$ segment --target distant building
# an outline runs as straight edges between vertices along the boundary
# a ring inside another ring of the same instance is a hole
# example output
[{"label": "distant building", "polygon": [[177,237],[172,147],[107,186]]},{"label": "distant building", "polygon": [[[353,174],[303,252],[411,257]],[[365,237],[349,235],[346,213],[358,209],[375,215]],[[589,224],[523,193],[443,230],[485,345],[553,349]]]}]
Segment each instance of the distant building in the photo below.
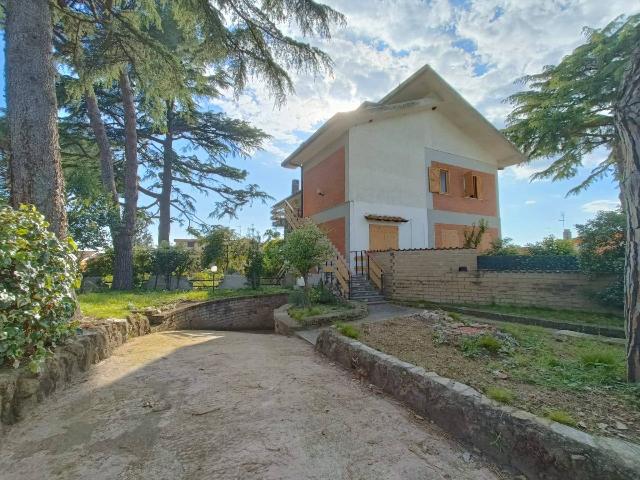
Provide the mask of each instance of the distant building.
[{"label": "distant building", "polygon": [[193,250],[199,252],[202,250],[203,246],[200,240],[191,238],[192,239],[174,239],[174,243],[176,247],[181,247],[186,249]]}]

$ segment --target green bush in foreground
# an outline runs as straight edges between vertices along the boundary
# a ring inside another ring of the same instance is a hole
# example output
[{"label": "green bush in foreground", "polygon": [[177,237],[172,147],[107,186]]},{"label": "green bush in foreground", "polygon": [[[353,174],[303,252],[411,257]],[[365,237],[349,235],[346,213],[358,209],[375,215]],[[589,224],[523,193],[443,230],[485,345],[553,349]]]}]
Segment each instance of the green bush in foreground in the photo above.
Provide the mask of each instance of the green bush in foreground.
[{"label": "green bush in foreground", "polygon": [[78,279],[75,253],[76,247],[72,240],[60,241],[47,229],[48,225],[43,216],[32,206],[22,205],[18,211],[8,207],[0,207],[0,364],[10,364],[17,368],[23,360],[28,361],[31,370],[36,372],[50,349],[73,332],[76,326],[70,321],[75,311],[76,305],[74,291]]}]

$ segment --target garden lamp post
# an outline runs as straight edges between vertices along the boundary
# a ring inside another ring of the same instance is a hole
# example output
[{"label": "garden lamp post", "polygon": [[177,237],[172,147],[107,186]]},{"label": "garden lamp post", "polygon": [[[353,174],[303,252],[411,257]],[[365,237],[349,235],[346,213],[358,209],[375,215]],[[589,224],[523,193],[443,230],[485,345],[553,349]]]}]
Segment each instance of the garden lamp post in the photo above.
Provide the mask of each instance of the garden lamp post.
[{"label": "garden lamp post", "polygon": [[217,265],[212,265],[210,268],[210,269],[212,273],[212,293],[215,293],[215,275],[217,271],[218,268]]}]

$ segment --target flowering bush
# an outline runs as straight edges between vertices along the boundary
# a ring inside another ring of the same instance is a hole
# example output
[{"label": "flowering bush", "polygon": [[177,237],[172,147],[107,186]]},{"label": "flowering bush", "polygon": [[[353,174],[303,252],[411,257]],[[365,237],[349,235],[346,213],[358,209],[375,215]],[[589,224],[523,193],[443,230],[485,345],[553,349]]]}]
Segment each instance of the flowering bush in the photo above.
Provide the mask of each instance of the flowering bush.
[{"label": "flowering bush", "polygon": [[10,364],[17,368],[24,360],[28,363],[31,370],[37,372],[50,349],[74,332],[76,326],[72,321],[76,306],[74,289],[78,279],[76,258],[74,254],[76,247],[73,240],[61,241],[50,231],[44,218],[33,206],[23,205],[17,210],[6,206],[0,207],[0,364]]}]

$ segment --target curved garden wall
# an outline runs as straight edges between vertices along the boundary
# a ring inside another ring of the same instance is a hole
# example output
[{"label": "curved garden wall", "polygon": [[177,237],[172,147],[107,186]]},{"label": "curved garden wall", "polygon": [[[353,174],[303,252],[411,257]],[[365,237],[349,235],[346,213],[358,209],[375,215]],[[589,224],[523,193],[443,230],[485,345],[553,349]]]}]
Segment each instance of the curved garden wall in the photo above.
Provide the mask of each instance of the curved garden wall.
[{"label": "curved garden wall", "polygon": [[167,330],[195,329],[206,330],[274,330],[274,310],[287,303],[288,293],[277,293],[276,294],[248,297],[220,299],[191,304],[158,314],[151,317],[151,321],[156,331]]}]

